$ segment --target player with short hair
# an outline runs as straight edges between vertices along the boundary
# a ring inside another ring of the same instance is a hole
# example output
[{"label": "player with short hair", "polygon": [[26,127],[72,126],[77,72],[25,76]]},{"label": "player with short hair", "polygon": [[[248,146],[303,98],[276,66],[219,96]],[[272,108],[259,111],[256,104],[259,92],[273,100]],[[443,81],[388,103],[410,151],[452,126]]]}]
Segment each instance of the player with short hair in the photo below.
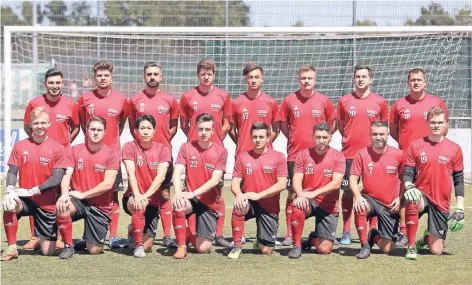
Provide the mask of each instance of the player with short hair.
[{"label": "player with short hair", "polygon": [[[464,174],[463,155],[460,146],[443,136],[448,123],[443,109],[435,105],[427,112],[427,119],[430,130],[429,135],[414,141],[410,144],[407,153],[403,178],[404,185],[406,190],[404,196],[406,200],[406,222],[408,241],[408,247],[405,259],[417,260],[417,250],[422,250],[428,248],[433,255],[441,255],[448,228],[453,232],[461,230],[464,226]],[[428,226],[423,238],[415,242],[419,219],[424,213],[428,213]],[[452,184],[454,184],[456,200],[456,204],[453,208],[453,214],[448,218],[451,200]]]},{"label": "player with short hair", "polygon": [[[79,121],[77,105],[74,101],[62,94],[62,90],[64,86],[63,73],[54,67],[46,71],[45,76],[44,85],[46,89],[46,93],[33,99],[27,104],[24,116],[24,129],[28,136],[32,136],[32,130],[29,124],[29,119],[31,111],[37,107],[44,107],[50,118],[50,126],[48,129],[48,136],[53,139],[62,144],[65,148],[69,147],[79,133]],[[30,216],[31,239],[22,248],[26,250],[34,249],[39,247],[39,240],[34,235],[34,227],[33,216]],[[56,244],[57,248],[63,248],[63,242],[58,240]]]},{"label": "player with short hair", "polygon": [[135,141],[129,142],[123,146],[122,157],[124,163],[128,174],[128,190],[124,193],[122,202],[125,212],[131,216],[131,230],[135,248],[134,252],[134,256],[138,258],[144,258],[147,252],[151,251],[156,233],[160,210],[159,209],[161,197],[161,193],[169,166],[172,162],[170,146],[155,142],[156,121],[152,115],[145,114],[134,120]]},{"label": "player with short hair", "polygon": [[[353,205],[353,197],[352,193],[349,189],[349,178],[352,162],[357,152],[361,149],[371,144],[370,135],[370,125],[372,121],[380,120],[384,121],[388,120],[388,108],[387,101],[381,96],[371,91],[373,80],[373,71],[369,66],[361,65],[354,66],[354,79],[355,91],[341,97],[338,103],[337,108],[338,129],[342,136],[342,150],[346,159],[346,169],[343,182],[341,188],[343,190],[342,199],[343,234],[340,243],[344,245],[351,244],[350,224],[351,220]],[[375,218],[370,223],[371,227],[375,227]]]},{"label": "player with short hair", "polygon": [[[156,62],[150,61],[145,64],[144,69],[144,79],[146,83],[145,89],[131,97],[129,101],[129,122],[130,130],[137,130],[135,122],[137,118],[145,114],[151,114],[155,119],[156,123],[153,142],[160,143],[172,149],[171,140],[176,135],[179,113],[179,107],[177,101],[172,95],[167,93],[160,89],[160,83],[163,77],[162,72],[162,67]],[[166,247],[176,248],[175,240],[170,237],[172,218],[172,207],[170,197],[170,190],[173,167],[171,160],[160,192],[162,196],[160,199],[159,212],[164,233],[163,244]],[[131,132],[136,141],[137,138],[137,132]]]},{"label": "player with short hair", "polygon": [[[181,96],[180,103],[180,123],[182,131],[186,134],[188,141],[198,140],[198,133],[196,123],[196,118],[199,114],[206,113],[213,115],[215,125],[215,129],[213,133],[212,142],[224,146],[223,142],[230,128],[230,123],[232,112],[230,95],[224,90],[213,85],[216,78],[216,63],[210,59],[204,59],[197,64],[197,76],[199,81],[199,85],[187,91]],[[217,230],[215,244],[225,247],[229,247],[232,245],[223,238],[225,207],[225,203],[222,196],[221,197]],[[193,214],[189,219],[189,228],[193,236],[195,232],[195,217]],[[219,186],[223,186],[221,181]]]},{"label": "player with short hair", "polygon": [[[102,143],[108,146],[120,156],[121,155],[120,136],[124,128],[128,113],[128,105],[126,96],[111,88],[113,77],[113,64],[108,61],[98,61],[93,68],[95,81],[97,88],[86,93],[81,96],[78,103],[80,123],[84,134],[87,132],[86,127],[92,116],[99,116],[103,118],[107,121],[107,131],[103,139]],[[113,197],[109,242],[110,248],[116,248],[120,247],[120,240],[117,236],[117,231],[119,216],[118,188],[122,182],[121,167],[119,170],[114,186],[115,191],[112,193]],[[83,240],[76,243],[76,249],[85,249],[85,244]]]},{"label": "player with short hair", "polygon": [[271,132],[269,127],[266,123],[257,121],[251,124],[250,134],[253,144],[253,149],[241,153],[237,156],[234,168],[231,190],[235,197],[234,206],[232,214],[232,228],[234,247],[228,255],[229,259],[238,259],[242,253],[241,243],[244,232],[245,221],[256,218],[257,234],[254,246],[257,249],[264,255],[271,255],[275,245],[279,223],[280,201],[280,192],[285,189],[287,181],[287,165],[285,157],[283,154],[270,148],[268,144],[271,138]]},{"label": "player with short hair", "polygon": [[[405,158],[409,146],[414,140],[425,137],[429,134],[429,129],[426,117],[428,111],[431,107],[436,106],[441,107],[445,112],[445,119],[448,120],[448,114],[446,105],[440,98],[427,93],[426,90],[427,85],[426,78],[426,74],[424,70],[420,68],[412,68],[408,74],[408,85],[410,92],[408,95],[398,100],[392,105],[390,113],[390,128],[391,136],[399,143],[399,147],[404,153]],[[400,232],[397,241],[397,246],[406,246],[408,242],[406,235],[405,213],[404,200],[401,196],[402,204],[400,215]],[[401,174],[403,171],[403,164],[401,168]]]},{"label": "player with short hair", "polygon": [[[213,115],[206,113],[200,113],[196,119],[196,127],[198,135],[198,140],[192,140],[182,145],[175,163],[173,177],[175,193],[173,200],[174,213],[173,214],[173,222],[178,248],[173,258],[180,259],[185,258],[187,254],[186,237],[186,217],[194,213],[196,217],[196,239],[191,241],[198,253],[209,253],[216,234],[217,226],[217,221],[219,217],[220,201],[222,187],[219,184],[226,170],[227,155],[227,150],[219,144],[212,141],[215,125]],[[185,171],[185,186],[183,189],[180,183],[182,175]]]},{"label": "player with short hair", "polygon": [[[34,216],[34,234],[39,240],[40,247],[43,255],[52,255],[56,248],[57,232],[55,206],[57,189],[65,172],[65,150],[63,145],[48,137],[48,130],[50,126],[49,115],[44,107],[36,107],[30,112],[29,122],[32,133],[30,137],[14,144],[8,163],[9,167],[6,179],[6,193],[2,201],[4,230],[7,238],[8,246],[3,252],[0,259],[4,261],[18,258],[17,242],[18,219],[23,216]],[[19,178],[19,188],[28,189],[28,197],[18,197],[16,190],[17,174]]]},{"label": "player with short hair", "polygon": [[315,216],[315,233],[309,237],[307,243],[303,246],[303,250],[308,250],[313,244],[316,248],[317,253],[324,254],[330,254],[336,237],[336,232],[338,213],[339,188],[342,182],[345,169],[345,162],[344,155],[340,152],[330,147],[329,144],[332,138],[332,126],[326,122],[319,122],[313,128],[312,138],[315,146],[300,151],[296,158],[293,180],[293,189],[298,197],[294,201],[291,227],[294,237],[294,246],[287,256],[290,258],[300,258],[302,251],[302,246],[301,241],[305,220],[310,217]]},{"label": "player with short hair", "polygon": [[320,122],[327,122],[333,134],[336,129],[336,112],[333,104],[329,97],[316,91],[315,89],[316,75],[316,69],[311,65],[304,65],[299,68],[298,75],[299,90],[286,96],[282,101],[279,114],[280,129],[287,139],[288,182],[287,188],[289,192],[286,204],[286,214],[287,234],[282,244],[287,246],[293,243],[291,228],[291,218],[293,210],[293,201],[295,193],[292,190],[291,182],[294,172],[294,167],[297,154],[301,151],[313,146],[313,139],[306,135],[306,128],[314,126]]},{"label": "player with short hair", "polygon": [[[402,160],[402,152],[398,149],[391,146],[387,146],[387,141],[389,134],[388,125],[388,121],[374,121],[371,125],[371,137],[372,145],[359,151],[353,161],[350,173],[350,188],[354,196],[354,204],[355,222],[361,245],[360,252],[355,256],[359,259],[364,259],[370,257],[370,251],[373,245],[377,244],[383,253],[388,253],[395,248],[395,240],[398,229],[399,217],[398,213],[400,206],[400,183],[399,171]],[[374,228],[367,235],[367,217],[378,216],[378,230]],[[361,176],[363,188],[361,193],[358,183]]]},{"label": "player with short hair", "polygon": [[64,249],[59,256],[62,260],[73,257],[74,251],[72,240],[72,222],[83,219],[85,224],[83,237],[85,241],[87,251],[93,255],[101,254],[112,215],[112,195],[119,166],[119,154],[103,142],[107,132],[108,123],[105,118],[91,114],[86,126],[86,138],[85,143],[72,146],[68,151],[67,158],[67,170],[61,184],[61,195],[56,204],[57,224],[65,243]]}]

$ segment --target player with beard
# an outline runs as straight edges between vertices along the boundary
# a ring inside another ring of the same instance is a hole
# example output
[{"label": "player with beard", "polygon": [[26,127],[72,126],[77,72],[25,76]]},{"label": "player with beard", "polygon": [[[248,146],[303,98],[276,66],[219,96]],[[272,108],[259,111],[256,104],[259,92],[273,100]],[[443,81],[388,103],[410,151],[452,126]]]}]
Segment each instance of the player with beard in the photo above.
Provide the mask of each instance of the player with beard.
[{"label": "player with beard", "polygon": [[[360,252],[355,256],[359,259],[364,259],[370,257],[370,251],[373,245],[377,244],[383,253],[388,253],[395,248],[395,240],[398,230],[399,217],[398,213],[400,205],[400,183],[399,171],[402,160],[402,152],[398,149],[387,145],[388,133],[388,122],[384,121],[374,121],[371,125],[371,137],[372,145],[359,151],[353,161],[350,176],[350,188],[354,196],[354,204],[355,222],[361,245]],[[367,217],[378,216],[378,230],[374,228],[370,230],[369,235],[367,235]],[[358,182],[361,176],[363,188],[361,193]]]}]

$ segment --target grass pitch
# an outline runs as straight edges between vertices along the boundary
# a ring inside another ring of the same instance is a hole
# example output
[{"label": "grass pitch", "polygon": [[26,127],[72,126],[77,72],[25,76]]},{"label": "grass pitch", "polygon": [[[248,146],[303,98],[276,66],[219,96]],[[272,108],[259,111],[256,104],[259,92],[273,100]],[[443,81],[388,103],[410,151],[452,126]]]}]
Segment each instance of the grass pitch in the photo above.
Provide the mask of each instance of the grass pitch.
[{"label": "grass pitch", "polygon": [[[84,253],[79,253],[69,260],[60,260],[57,256],[51,257],[42,256],[34,252],[20,250],[19,259],[1,263],[1,284],[21,285],[26,284],[68,285],[73,284],[213,284],[380,284],[472,284],[472,248],[468,242],[467,236],[472,236],[472,227],[468,222],[462,231],[455,233],[448,232],[447,245],[443,256],[433,256],[427,253],[420,253],[417,261],[404,260],[405,248],[397,248],[389,255],[380,254],[378,249],[373,248],[371,257],[366,260],[356,260],[355,255],[360,247],[354,225],[352,225],[353,244],[349,246],[336,246],[332,254],[324,256],[306,252],[299,260],[289,260],[286,256],[291,249],[287,247],[277,247],[274,256],[268,257],[252,253],[251,244],[244,245],[244,253],[239,260],[229,260],[226,256],[228,252],[216,246],[210,254],[202,255],[194,253],[191,249],[188,257],[183,260],[174,260],[172,256],[174,252],[161,247],[162,229],[160,225],[153,252],[144,259],[133,258],[131,249],[109,250],[106,246],[104,253],[98,256],[90,256]],[[227,186],[224,193],[227,206],[224,237],[231,238],[231,206],[233,198]],[[20,220],[18,235],[19,245],[26,243],[29,237],[29,223],[27,217]],[[468,186],[466,190],[466,206],[465,213],[466,221],[472,218],[472,187]],[[131,218],[122,211],[120,218],[119,236],[123,238],[127,236],[126,230]],[[256,232],[254,220],[246,223],[245,237],[253,238]],[[279,237],[283,237],[286,230],[283,208],[280,217]],[[74,226],[74,238],[80,238],[83,228],[83,222],[76,222]],[[313,228],[314,222],[312,217],[306,222],[304,238]],[[422,218],[418,234],[418,238],[425,228],[426,219]],[[7,246],[2,226],[1,243],[2,251]],[[341,232],[342,218],[338,222],[338,237]],[[281,199],[281,205],[285,205],[285,192]]]}]

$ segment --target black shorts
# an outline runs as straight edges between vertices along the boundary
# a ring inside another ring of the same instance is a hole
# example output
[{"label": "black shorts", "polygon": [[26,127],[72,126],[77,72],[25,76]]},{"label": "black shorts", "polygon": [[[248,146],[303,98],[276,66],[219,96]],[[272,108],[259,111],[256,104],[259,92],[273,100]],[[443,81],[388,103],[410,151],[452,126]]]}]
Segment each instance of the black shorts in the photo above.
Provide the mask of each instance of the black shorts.
[{"label": "black shorts", "polygon": [[390,212],[388,208],[376,199],[371,197],[367,195],[363,195],[363,196],[369,204],[371,209],[367,216],[368,217],[374,217],[374,216],[378,217],[378,229],[380,237],[390,240],[394,240],[398,232],[398,228],[400,219],[399,213],[394,213]]},{"label": "black shorts", "polygon": [[25,216],[32,216],[34,220],[34,233],[35,237],[46,240],[53,241],[57,241],[57,234],[56,213],[47,211],[41,208],[37,205],[29,198],[20,197],[23,208],[21,212],[17,213],[17,218]]},{"label": "black shorts", "polygon": [[256,201],[249,201],[248,206],[248,211],[245,217],[245,221],[256,218],[257,233],[256,236],[259,243],[265,246],[270,247],[275,247],[276,238],[279,225],[279,219],[278,215],[273,214],[269,213]]},{"label": "black shorts", "polygon": [[[144,235],[154,238],[156,236],[158,220],[159,220],[159,207],[157,206],[148,205],[146,208],[145,213],[145,218]],[[130,197],[123,197],[122,199],[122,203],[125,214],[126,213],[132,217],[132,213],[128,210],[127,206],[128,200],[129,202]]]},{"label": "black shorts", "polygon": [[76,211],[72,217],[73,222],[83,219],[85,222],[83,239],[88,242],[98,245],[104,245],[109,225],[111,218],[107,215],[94,206],[89,205],[87,200],[79,200],[73,197],[72,196],[71,201],[74,205],[76,209]]},{"label": "black shorts", "polygon": [[341,189],[345,191],[350,191],[349,185],[349,181],[350,171],[352,165],[353,159],[346,159],[346,165],[345,172],[341,186]]},{"label": "black shorts", "polygon": [[216,234],[217,222],[219,214],[215,213],[208,208],[205,204],[198,200],[199,199],[194,198],[194,199],[189,200],[191,204],[193,211],[186,216],[187,219],[190,215],[195,214],[196,216],[196,236],[205,238],[211,240],[215,238]]},{"label": "black shorts", "polygon": [[311,207],[311,211],[309,215],[304,219],[307,219],[311,217],[315,217],[315,235],[318,237],[324,238],[329,240],[334,241],[336,237],[336,233],[337,223],[338,217],[331,214],[327,212],[323,209],[317,205],[313,199],[309,199]]},{"label": "black shorts", "polygon": [[287,181],[287,190],[289,191],[293,191],[292,182],[293,177],[294,173],[294,169],[295,163],[294,161],[287,161],[288,178]]},{"label": "black shorts", "polygon": [[118,170],[118,171],[113,187],[114,191],[117,192],[122,191],[124,187],[123,186],[123,178],[121,168],[121,163]]},{"label": "black shorts", "polygon": [[170,188],[172,185],[172,178],[174,167],[172,162],[170,162],[166,174],[164,181],[162,183],[161,188],[166,189],[170,189]]},{"label": "black shorts", "polygon": [[443,212],[433,205],[425,195],[423,195],[424,207],[423,211],[419,213],[420,219],[426,212],[428,215],[428,227],[429,232],[435,236],[445,240],[447,234],[448,226],[447,222],[448,222],[449,213]]}]

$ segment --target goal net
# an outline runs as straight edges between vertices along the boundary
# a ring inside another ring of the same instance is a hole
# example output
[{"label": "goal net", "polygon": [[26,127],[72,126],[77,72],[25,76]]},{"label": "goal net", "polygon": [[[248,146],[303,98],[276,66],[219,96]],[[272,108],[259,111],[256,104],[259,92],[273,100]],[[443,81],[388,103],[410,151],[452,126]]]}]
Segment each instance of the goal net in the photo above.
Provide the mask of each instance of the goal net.
[{"label": "goal net", "polygon": [[[264,68],[263,90],[281,102],[284,96],[298,89],[297,71],[301,64],[313,64],[317,69],[316,89],[328,95],[336,105],[339,98],[353,89],[353,66],[357,64],[370,65],[374,71],[373,91],[385,97],[390,106],[398,99],[408,94],[407,81],[408,71],[417,66],[427,71],[428,92],[441,97],[447,104],[451,119],[449,138],[460,144],[464,153],[466,171],[470,181],[471,165],[471,129],[472,27],[423,27],[369,28],[363,27],[343,28],[139,28],[92,27],[7,27],[5,35],[4,57],[5,61],[5,95],[5,127],[21,128],[25,106],[30,99],[43,93],[44,66],[56,67],[63,71],[65,80],[64,95],[74,98],[93,87],[92,65],[99,60],[111,60],[114,65],[113,87],[129,97],[143,88],[143,67],[146,61],[157,61],[162,65],[164,78],[161,88],[179,98],[181,93],[197,85],[196,64],[205,57],[217,61],[216,85],[227,90],[233,98],[245,91],[246,87],[242,74],[244,63],[257,62]],[[284,146],[285,142],[282,134],[277,145]],[[228,141],[227,147],[234,150],[234,145]],[[340,145],[338,135],[334,143]]]}]

